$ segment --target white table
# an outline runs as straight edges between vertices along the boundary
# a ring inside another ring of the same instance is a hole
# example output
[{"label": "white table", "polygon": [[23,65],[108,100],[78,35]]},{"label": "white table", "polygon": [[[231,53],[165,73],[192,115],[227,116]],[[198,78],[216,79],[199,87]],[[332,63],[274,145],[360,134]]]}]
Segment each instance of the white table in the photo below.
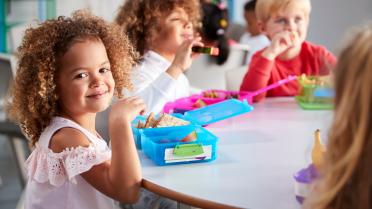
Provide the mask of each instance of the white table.
[{"label": "white table", "polygon": [[152,191],[188,204],[205,208],[221,208],[225,206],[259,209],[264,208],[282,208],[289,209],[302,207],[295,201],[293,174],[310,163],[310,154],[313,141],[313,134],[316,129],[320,128],[323,141],[326,137],[332,117],[332,111],[306,111],[299,108],[293,98],[270,98],[254,105],[255,109],[249,113],[212,124],[206,128],[219,137],[220,139],[217,145],[217,160],[210,162],[168,166],[157,166],[140,151],[140,156],[143,172],[143,186]]}]

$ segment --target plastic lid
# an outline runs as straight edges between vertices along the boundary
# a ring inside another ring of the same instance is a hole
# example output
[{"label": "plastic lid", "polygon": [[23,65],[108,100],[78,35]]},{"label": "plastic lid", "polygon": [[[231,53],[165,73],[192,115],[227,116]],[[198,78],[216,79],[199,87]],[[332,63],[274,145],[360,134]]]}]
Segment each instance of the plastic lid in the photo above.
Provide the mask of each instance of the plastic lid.
[{"label": "plastic lid", "polygon": [[319,88],[316,88],[313,94],[315,95],[313,96],[320,97],[334,97],[334,90],[330,88],[321,87],[317,87]]},{"label": "plastic lid", "polygon": [[313,164],[311,164],[306,168],[302,169],[296,173],[294,175],[295,180],[298,182],[310,184],[313,180],[317,178],[318,174]]},{"label": "plastic lid", "polygon": [[249,105],[246,100],[242,101],[235,99],[230,99],[221,102],[203,107],[198,109],[185,112],[184,118],[190,121],[199,125],[207,125],[221,120],[239,115],[245,113],[249,112],[253,110],[253,106]]}]

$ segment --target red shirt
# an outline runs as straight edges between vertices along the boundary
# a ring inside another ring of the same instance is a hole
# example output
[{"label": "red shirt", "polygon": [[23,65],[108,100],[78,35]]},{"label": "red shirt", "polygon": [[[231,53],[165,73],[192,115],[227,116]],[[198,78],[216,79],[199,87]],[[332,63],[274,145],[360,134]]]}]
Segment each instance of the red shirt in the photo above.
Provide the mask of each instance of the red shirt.
[{"label": "red shirt", "polygon": [[[336,60],[335,56],[322,46],[316,45],[305,41],[302,45],[299,55],[289,60],[280,60],[278,57],[272,61],[265,58],[261,55],[264,50],[259,51],[255,54],[253,56],[247,72],[244,77],[243,81],[240,88],[241,91],[248,91],[252,92],[269,85],[275,82],[286,78],[290,75],[299,75],[303,74],[310,75],[328,75],[331,67],[332,67],[336,64]],[[293,96],[298,94],[300,89],[298,82],[292,81],[262,94],[258,95],[254,98],[254,101],[258,101],[266,96],[270,97],[279,96]]]}]

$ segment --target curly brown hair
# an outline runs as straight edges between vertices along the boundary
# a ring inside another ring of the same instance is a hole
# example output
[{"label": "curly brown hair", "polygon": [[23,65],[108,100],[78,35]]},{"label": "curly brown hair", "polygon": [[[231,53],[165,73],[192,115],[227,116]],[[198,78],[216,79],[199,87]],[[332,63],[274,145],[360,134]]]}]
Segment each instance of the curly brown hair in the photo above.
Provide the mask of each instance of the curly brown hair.
[{"label": "curly brown hair", "polygon": [[120,9],[115,21],[123,27],[124,33],[126,33],[140,54],[143,55],[154,38],[156,34],[160,31],[160,20],[164,19],[168,15],[177,8],[183,8],[189,17],[190,21],[193,25],[195,31],[199,31],[201,25],[200,21],[201,15],[201,10],[199,0],[162,0],[158,1],[150,0],[131,0],[126,2]]},{"label": "curly brown hair", "polygon": [[113,77],[115,81],[115,96],[122,97],[122,92],[124,88],[131,88],[130,75],[132,67],[138,58],[138,54],[130,43],[127,37],[123,35],[121,28],[115,24],[110,24],[100,18],[95,16],[84,10],[80,10],[73,13],[72,17],[59,17],[53,20],[48,20],[40,24],[36,27],[27,29],[22,43],[18,49],[18,56],[19,62],[17,68],[17,73],[14,81],[9,93],[9,99],[6,106],[9,118],[19,124],[23,132],[30,141],[31,146],[34,146],[44,128],[50,124],[52,117],[59,115],[61,110],[58,108],[57,81],[59,61],[62,57],[75,42],[76,40],[93,39],[102,41],[106,49],[110,64]]}]

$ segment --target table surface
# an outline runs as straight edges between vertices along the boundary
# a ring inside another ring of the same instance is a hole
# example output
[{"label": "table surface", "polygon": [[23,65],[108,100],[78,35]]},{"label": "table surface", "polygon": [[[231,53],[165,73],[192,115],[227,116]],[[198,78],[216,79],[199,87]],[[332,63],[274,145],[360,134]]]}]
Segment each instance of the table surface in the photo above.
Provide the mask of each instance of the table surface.
[{"label": "table surface", "polygon": [[268,98],[263,101],[254,105],[254,110],[249,113],[215,123],[205,127],[220,138],[217,144],[217,159],[213,162],[165,166],[157,166],[140,151],[139,153],[143,171],[144,187],[159,194],[164,195],[182,202],[187,202],[195,206],[216,208],[226,206],[246,208],[284,208],[288,209],[301,207],[295,199],[293,174],[310,163],[310,156],[315,130],[320,128],[323,141],[326,137],[333,116],[332,111],[323,111],[303,110],[295,103],[294,98]]}]

